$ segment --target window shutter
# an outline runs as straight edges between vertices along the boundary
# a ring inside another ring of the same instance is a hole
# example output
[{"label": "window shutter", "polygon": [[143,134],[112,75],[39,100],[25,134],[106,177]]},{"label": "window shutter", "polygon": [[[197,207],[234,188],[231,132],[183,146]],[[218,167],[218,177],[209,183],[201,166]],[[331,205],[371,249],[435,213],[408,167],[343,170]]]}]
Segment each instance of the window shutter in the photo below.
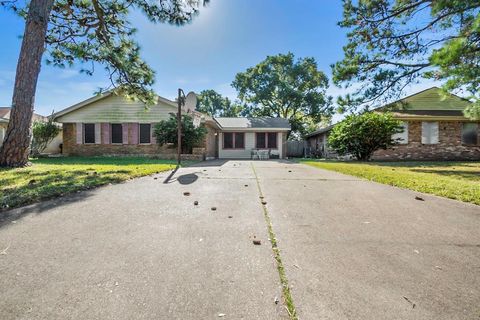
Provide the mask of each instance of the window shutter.
[{"label": "window shutter", "polygon": [[[392,134],[392,139],[399,143],[400,144],[408,144],[408,133],[409,129],[408,122],[402,122],[401,126],[403,127],[403,132],[397,133],[393,135]],[[423,129],[422,131],[422,136],[423,134]],[[422,139],[423,141],[423,138]],[[398,139],[400,140],[397,140]]]},{"label": "window shutter", "polygon": [[438,122],[422,122],[422,144],[437,144],[439,141],[439,131]]},{"label": "window shutter", "polygon": [[122,134],[123,144],[128,144],[128,138],[129,124],[127,123],[123,123],[122,126]]},{"label": "window shutter", "polygon": [[83,123],[76,123],[76,143],[78,144],[82,144],[83,142]]},{"label": "window shutter", "polygon": [[95,144],[100,144],[101,142],[101,124],[99,123],[95,123]]},{"label": "window shutter", "polygon": [[138,132],[139,130],[139,124],[137,123],[130,123],[131,136],[131,140],[128,142],[131,144],[138,144],[139,142]]},{"label": "window shutter", "polygon": [[151,123],[151,144],[156,144],[156,137],[154,133],[154,129],[155,125],[154,123]]},{"label": "window shutter", "polygon": [[101,125],[102,139],[102,143],[105,144],[110,144],[110,124],[108,123],[102,123]]}]

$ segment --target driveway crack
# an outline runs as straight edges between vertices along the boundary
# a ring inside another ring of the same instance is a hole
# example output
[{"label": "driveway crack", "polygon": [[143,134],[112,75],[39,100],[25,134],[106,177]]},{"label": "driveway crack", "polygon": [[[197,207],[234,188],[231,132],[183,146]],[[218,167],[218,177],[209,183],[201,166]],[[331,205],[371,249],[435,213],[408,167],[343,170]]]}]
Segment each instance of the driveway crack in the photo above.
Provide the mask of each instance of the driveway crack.
[{"label": "driveway crack", "polygon": [[277,269],[279,276],[282,289],[283,298],[285,303],[285,306],[291,320],[298,320],[296,309],[294,304],[284,266],[281,257],[281,253],[277,243],[276,236],[272,224],[270,215],[268,211],[258,176],[253,163],[251,165],[255,178],[258,190],[260,196],[259,198],[263,211],[266,224],[274,257],[277,265]]}]

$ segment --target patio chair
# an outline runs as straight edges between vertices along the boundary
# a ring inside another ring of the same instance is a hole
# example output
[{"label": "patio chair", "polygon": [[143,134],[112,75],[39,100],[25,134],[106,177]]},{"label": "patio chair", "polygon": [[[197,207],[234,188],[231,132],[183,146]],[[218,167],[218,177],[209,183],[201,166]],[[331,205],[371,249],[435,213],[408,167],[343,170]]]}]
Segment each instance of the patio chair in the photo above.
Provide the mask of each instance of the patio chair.
[{"label": "patio chair", "polygon": [[253,160],[260,159],[259,153],[258,150],[254,149],[252,149],[251,152],[251,159]]}]

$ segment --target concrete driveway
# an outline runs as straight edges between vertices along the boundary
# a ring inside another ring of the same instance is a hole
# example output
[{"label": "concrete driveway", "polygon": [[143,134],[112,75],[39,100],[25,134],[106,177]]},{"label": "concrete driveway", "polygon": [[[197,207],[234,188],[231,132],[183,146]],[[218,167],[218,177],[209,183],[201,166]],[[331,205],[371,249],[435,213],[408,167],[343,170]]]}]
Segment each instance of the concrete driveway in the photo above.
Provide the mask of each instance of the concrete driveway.
[{"label": "concrete driveway", "polygon": [[[106,187],[11,211],[0,222],[0,319],[287,319],[288,315],[282,303],[282,290],[259,197],[261,189],[278,243],[295,304],[300,319],[480,319],[480,207],[423,194],[424,201],[415,200],[415,193],[297,164],[279,161],[215,161],[181,169],[166,184],[167,173]],[[253,238],[262,240],[261,246],[252,245]]]}]

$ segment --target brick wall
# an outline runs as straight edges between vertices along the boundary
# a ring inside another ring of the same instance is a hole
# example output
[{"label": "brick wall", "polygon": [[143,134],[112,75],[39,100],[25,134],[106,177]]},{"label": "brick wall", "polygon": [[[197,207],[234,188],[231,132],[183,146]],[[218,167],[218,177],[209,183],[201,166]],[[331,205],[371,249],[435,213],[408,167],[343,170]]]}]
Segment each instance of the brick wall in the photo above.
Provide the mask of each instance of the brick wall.
[{"label": "brick wall", "polygon": [[[422,121],[409,121],[408,128],[408,144],[401,144],[387,150],[379,150],[374,153],[372,160],[463,160],[480,160],[480,144],[474,146],[466,145],[462,145],[461,139],[462,129],[462,122],[456,121],[439,121],[439,144],[421,144]],[[480,130],[478,136],[478,142],[480,142]]]},{"label": "brick wall", "polygon": [[[177,148],[172,145],[160,145],[155,143],[149,144],[124,144],[120,145],[114,144],[105,144],[103,138],[100,144],[76,144],[76,123],[63,123],[63,154],[71,156],[88,156],[113,155],[117,156],[134,155],[154,156],[164,159],[176,159]],[[181,158],[188,160],[203,160],[204,154],[199,154],[187,155],[183,154]],[[136,137],[137,133],[129,126],[128,135],[128,141],[133,141]]]}]

